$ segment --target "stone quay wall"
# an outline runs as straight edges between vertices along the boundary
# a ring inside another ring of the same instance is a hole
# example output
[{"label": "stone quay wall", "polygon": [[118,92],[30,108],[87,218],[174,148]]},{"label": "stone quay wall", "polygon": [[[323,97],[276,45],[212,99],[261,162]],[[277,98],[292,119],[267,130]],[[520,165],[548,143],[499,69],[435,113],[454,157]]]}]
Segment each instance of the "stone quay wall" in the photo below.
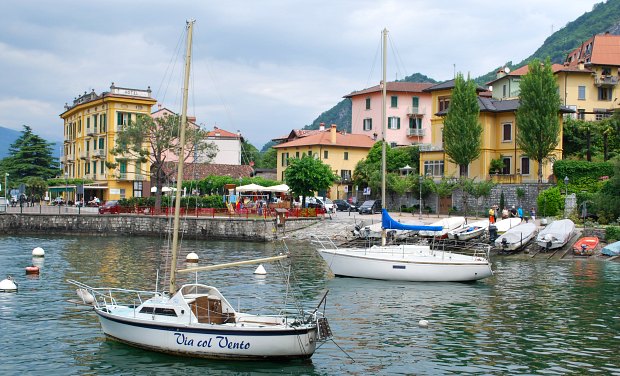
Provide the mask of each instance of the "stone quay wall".
[{"label": "stone quay wall", "polygon": [[[169,217],[134,215],[47,214],[24,214],[2,213],[0,217],[0,234],[41,234],[103,236],[109,235],[118,236],[150,236],[159,237],[163,234],[170,234],[173,226],[173,220]],[[196,239],[210,239],[265,242],[273,240],[285,235],[288,231],[294,231],[314,224],[324,219],[318,218],[289,218],[281,225],[276,224],[275,219],[213,218],[188,217],[180,219],[180,230],[185,238]]]},{"label": "stone quay wall", "polygon": [[[483,212],[486,213],[491,205],[499,205],[502,191],[504,195],[504,205],[508,208],[521,206],[527,215],[532,207],[537,208],[538,187],[536,183],[524,183],[522,184],[497,184],[492,188],[490,196],[476,199],[470,196],[467,198],[468,207],[471,209],[479,207],[483,208]],[[452,199],[453,205],[459,210],[463,210],[463,194],[462,190],[454,190]],[[541,191],[555,185],[550,184],[541,184]],[[520,187],[524,193],[522,198],[518,198],[517,191]]]}]

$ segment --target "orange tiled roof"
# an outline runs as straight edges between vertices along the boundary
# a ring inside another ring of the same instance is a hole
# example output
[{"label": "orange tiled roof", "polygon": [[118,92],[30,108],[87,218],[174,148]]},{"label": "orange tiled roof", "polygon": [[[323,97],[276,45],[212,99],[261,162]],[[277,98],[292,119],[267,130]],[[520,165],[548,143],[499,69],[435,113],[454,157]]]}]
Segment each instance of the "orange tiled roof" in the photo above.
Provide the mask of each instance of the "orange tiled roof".
[{"label": "orange tiled roof", "polygon": [[[391,92],[405,92],[422,93],[423,90],[435,85],[434,83],[428,83],[406,82],[388,82],[386,91]],[[377,85],[360,91],[355,91],[349,94],[344,96],[344,98],[348,98],[359,95],[382,91],[381,85]]]},{"label": "orange tiled roof", "polygon": [[336,132],[336,143],[331,143],[331,133],[330,129],[325,131],[319,132],[305,137],[299,138],[273,146],[275,148],[295,147],[302,146],[313,146],[317,145],[336,146],[358,148],[371,148],[376,141],[367,135],[357,134],[348,134],[341,132]]},{"label": "orange tiled roof", "polygon": [[[517,77],[523,76],[529,72],[529,65],[525,65],[512,71],[501,77],[493,79],[493,80],[486,83],[486,85],[491,85],[495,82],[503,78],[508,76]],[[561,64],[553,63],[552,65],[552,69],[553,73],[564,70],[565,66]]]},{"label": "orange tiled roof", "polygon": [[588,64],[620,66],[620,35],[614,35],[605,33],[593,36],[587,40],[567,55],[566,62],[571,66],[577,65],[581,62]]},{"label": "orange tiled roof", "polygon": [[216,137],[229,138],[233,138],[237,139],[241,137],[238,134],[227,131],[214,126],[214,130],[207,132],[207,137]]}]

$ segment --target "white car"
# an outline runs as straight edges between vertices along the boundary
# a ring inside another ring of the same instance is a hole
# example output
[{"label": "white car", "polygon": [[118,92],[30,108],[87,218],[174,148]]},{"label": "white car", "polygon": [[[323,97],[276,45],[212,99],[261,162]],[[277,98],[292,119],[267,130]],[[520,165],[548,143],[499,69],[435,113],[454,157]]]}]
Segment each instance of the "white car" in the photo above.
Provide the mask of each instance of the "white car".
[{"label": "white car", "polygon": [[328,198],[319,197],[315,197],[316,202],[322,205],[328,213],[334,213],[336,212],[336,208],[333,202],[333,201]]}]

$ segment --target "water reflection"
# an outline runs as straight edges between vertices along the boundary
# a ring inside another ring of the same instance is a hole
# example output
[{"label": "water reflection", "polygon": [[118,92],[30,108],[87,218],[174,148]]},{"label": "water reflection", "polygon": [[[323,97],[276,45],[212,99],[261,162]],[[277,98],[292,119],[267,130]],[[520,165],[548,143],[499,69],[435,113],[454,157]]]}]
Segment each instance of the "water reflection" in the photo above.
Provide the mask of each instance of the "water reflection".
[{"label": "water reflection", "polygon": [[[0,294],[0,350],[5,355],[0,370],[4,374],[17,374],[27,367],[44,370],[46,374],[224,374],[295,374],[305,375],[360,374],[514,374],[619,373],[620,363],[615,352],[620,337],[618,285],[620,281],[620,264],[587,260],[553,262],[504,258],[494,260],[495,276],[472,284],[446,283],[435,284],[390,282],[332,277],[322,260],[307,243],[289,243],[293,261],[293,276],[300,284],[299,292],[305,307],[314,307],[327,289],[327,312],[337,342],[356,362],[351,361],[335,344],[327,342],[307,363],[218,362],[167,356],[137,349],[105,339],[92,312],[65,302],[76,297],[74,289],[64,281],[74,279],[97,285],[154,289],[159,270],[159,288],[168,288],[164,277],[167,259],[165,240],[143,238],[75,238],[3,237],[0,252],[0,273],[16,275],[20,291],[16,294]],[[200,281],[218,286],[234,306],[266,313],[289,304],[292,299],[281,277],[285,272],[273,264],[266,264],[267,276],[253,275],[255,265],[200,274]],[[199,255],[201,265],[270,256],[278,251],[274,244],[183,240],[181,264],[185,264],[184,255],[193,251]],[[33,262],[31,249],[42,246],[47,251],[38,280],[26,278],[23,268]],[[420,319],[429,320],[428,329],[417,326]],[[194,280],[195,276],[183,274],[181,282]]]}]

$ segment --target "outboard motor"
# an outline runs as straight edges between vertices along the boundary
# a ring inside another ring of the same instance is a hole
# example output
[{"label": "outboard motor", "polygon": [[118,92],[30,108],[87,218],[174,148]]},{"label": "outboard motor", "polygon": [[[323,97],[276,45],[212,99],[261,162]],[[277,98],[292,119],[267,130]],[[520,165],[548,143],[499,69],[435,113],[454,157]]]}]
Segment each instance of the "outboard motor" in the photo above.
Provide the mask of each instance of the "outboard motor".
[{"label": "outboard motor", "polygon": [[501,244],[503,249],[507,248],[508,244],[507,238],[503,238],[501,242]]},{"label": "outboard motor", "polygon": [[492,244],[498,237],[497,228],[494,224],[493,225],[492,223],[489,227],[489,239]]}]

